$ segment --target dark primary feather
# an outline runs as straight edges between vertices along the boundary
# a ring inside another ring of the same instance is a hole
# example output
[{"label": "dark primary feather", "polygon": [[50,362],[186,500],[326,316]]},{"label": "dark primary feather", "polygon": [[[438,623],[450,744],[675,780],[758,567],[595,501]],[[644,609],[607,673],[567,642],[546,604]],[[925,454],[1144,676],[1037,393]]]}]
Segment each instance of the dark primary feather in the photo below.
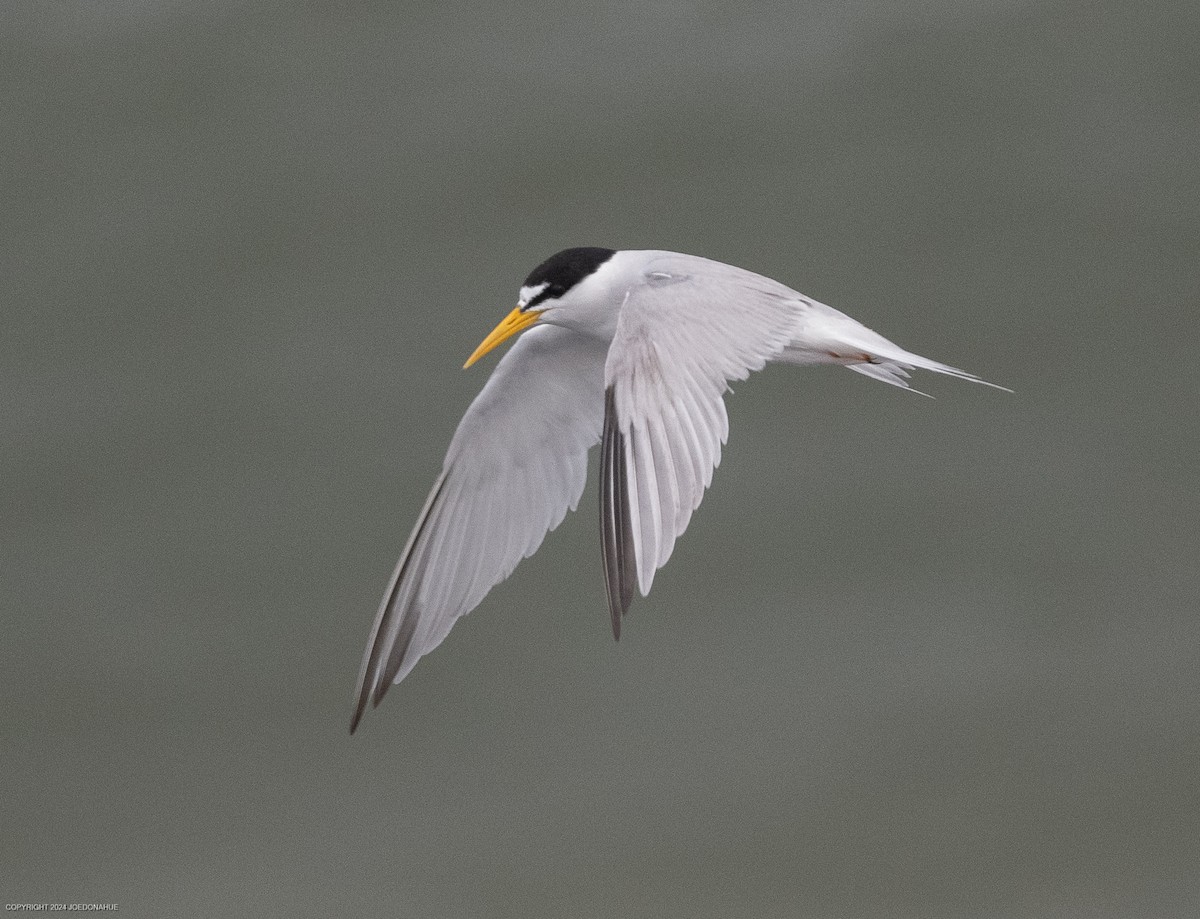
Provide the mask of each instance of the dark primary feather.
[{"label": "dark primary feather", "polygon": [[386,596],[369,641],[370,652],[364,661],[359,680],[359,691],[351,721],[350,733],[353,734],[370,699],[377,706],[390,684],[390,679],[377,680],[376,676],[382,666],[394,676],[398,669],[414,633],[417,620],[415,616],[405,617],[386,664],[381,658],[387,643],[378,639],[395,627],[395,618],[404,614],[395,604],[395,595],[407,576],[412,576],[410,569],[414,549],[420,541],[445,485],[448,473],[444,470],[436,481],[397,565]]},{"label": "dark primary feather", "polygon": [[605,395],[605,416],[601,454],[600,486],[602,550],[606,587],[614,638],[619,639],[622,617],[632,602],[636,571],[625,460],[625,446],[616,413],[613,389],[609,386]]}]

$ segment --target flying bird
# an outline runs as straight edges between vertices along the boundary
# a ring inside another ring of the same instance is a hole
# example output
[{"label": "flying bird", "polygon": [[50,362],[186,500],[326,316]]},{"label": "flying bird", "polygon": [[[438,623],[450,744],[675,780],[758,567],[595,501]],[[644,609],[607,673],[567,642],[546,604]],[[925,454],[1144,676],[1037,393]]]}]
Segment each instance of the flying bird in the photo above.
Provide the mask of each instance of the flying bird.
[{"label": "flying bird", "polygon": [[459,424],[439,474],[398,562],[374,620],[358,679],[350,730],[355,730],[369,702],[375,704],[446,636],[456,621],[471,610],[576,507],[585,486],[588,450],[600,443],[600,514],[603,569],[614,638],[637,588],[645,596],[710,484],[729,430],[723,396],[730,381],[743,379],[769,362],[799,365],[838,365],[908,390],[909,371],[919,368],[994,387],[970,373],[908,352],[843,313],[762,275],[705,258],[666,251],[587,247],[562,250],[535,268],[524,281],[515,307],[467,359],[466,368],[510,337],[524,333],[503,357]]}]

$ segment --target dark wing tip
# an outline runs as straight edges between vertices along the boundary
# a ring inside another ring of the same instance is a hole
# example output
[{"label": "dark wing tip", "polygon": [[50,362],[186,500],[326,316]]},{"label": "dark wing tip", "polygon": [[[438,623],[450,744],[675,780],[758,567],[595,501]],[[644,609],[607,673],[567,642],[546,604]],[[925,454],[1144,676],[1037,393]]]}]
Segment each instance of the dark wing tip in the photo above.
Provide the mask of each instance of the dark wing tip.
[{"label": "dark wing tip", "polygon": [[373,690],[376,688],[374,683],[365,677],[358,688],[348,732],[353,735],[358,727],[366,711],[368,704],[372,697]]},{"label": "dark wing tip", "polygon": [[634,568],[633,557],[633,539],[630,521],[624,438],[620,430],[612,387],[607,387],[605,395],[605,413],[602,442],[600,483],[602,552],[607,596],[614,638],[619,641],[622,616],[626,613],[632,601]]},{"label": "dark wing tip", "polygon": [[402,553],[374,624],[360,675],[354,711],[351,718],[350,733],[354,733],[369,702],[376,708],[392,684],[403,663],[414,635],[419,616],[411,602],[401,604],[401,586],[411,579],[420,579],[424,574],[424,562],[419,562],[416,568],[412,567],[413,553],[426,531],[434,509],[440,498],[450,470],[444,469],[432,489],[408,543]]},{"label": "dark wing tip", "polygon": [[368,701],[373,709],[378,706],[392,685],[402,665],[412,640],[416,627],[417,618],[410,609],[405,616],[388,658],[377,678],[373,683],[366,680],[360,688],[350,723],[350,734],[353,735],[366,710]]}]

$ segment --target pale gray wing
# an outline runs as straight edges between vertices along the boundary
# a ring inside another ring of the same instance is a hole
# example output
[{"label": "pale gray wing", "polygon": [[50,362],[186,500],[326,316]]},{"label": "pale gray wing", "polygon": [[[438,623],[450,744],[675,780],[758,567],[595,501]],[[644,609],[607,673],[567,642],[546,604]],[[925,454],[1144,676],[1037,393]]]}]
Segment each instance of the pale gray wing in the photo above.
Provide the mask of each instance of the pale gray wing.
[{"label": "pale gray wing", "polygon": [[540,326],[525,332],[501,359],[484,388],[465,413],[452,440],[443,467],[400,558],[377,615],[361,666],[351,727],[353,732],[370,699],[377,705],[389,686],[409,673],[419,658],[441,643],[457,619],[477,606],[492,587],[510,574],[521,559],[534,553],[544,538],[577,504],[586,481],[587,451],[600,440],[604,402],[603,380],[606,343],[559,328]]},{"label": "pale gray wing", "polygon": [[646,261],[622,308],[604,372],[606,410],[601,461],[602,541],[608,575],[610,610],[616,624],[632,598],[634,571],[642,594],[649,592],[656,570],[665,564],[709,484],[728,435],[728,423],[723,397],[728,381],[743,379],[782,351],[794,335],[803,305],[798,294],[785,286],[745,270],[696,257],[664,252],[636,254]]}]

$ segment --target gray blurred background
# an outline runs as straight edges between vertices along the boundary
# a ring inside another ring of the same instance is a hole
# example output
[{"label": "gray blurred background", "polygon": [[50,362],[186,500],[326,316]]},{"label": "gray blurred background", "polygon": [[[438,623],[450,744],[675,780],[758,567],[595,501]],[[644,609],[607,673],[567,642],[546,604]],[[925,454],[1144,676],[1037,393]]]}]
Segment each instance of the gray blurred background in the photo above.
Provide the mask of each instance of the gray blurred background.
[{"label": "gray blurred background", "polygon": [[[126,917],[1180,917],[1200,915],[1200,675],[1195,318],[1200,278],[1200,7],[1191,2],[533,3],[16,2],[0,11],[3,317],[0,321],[1,900],[117,903]],[[923,375],[931,402],[838,370],[768,369],[730,397],[732,438],[712,490],[649,598],[636,601],[619,645],[609,635],[592,486],[575,514],[349,737],[350,695],[373,611],[457,422],[495,362],[459,370],[537,262],[566,245],[673,248],[753,268],[837,306],[905,346],[1014,388],[1014,395]]]}]

